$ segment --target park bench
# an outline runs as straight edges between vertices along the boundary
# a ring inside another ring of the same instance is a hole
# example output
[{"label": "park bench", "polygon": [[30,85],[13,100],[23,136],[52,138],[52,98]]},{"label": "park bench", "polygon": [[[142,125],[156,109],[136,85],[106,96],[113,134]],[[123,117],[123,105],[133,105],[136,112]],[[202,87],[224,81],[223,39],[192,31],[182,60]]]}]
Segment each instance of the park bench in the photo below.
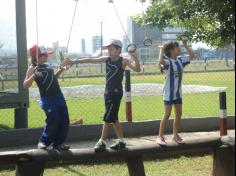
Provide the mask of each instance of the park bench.
[{"label": "park bench", "polygon": [[146,160],[159,159],[166,158],[170,159],[181,156],[201,156],[207,154],[212,154],[213,158],[213,176],[235,176],[235,139],[215,137],[210,137],[208,138],[194,139],[186,141],[182,144],[170,143],[164,147],[159,146],[155,144],[151,145],[137,146],[131,146],[124,150],[114,151],[109,149],[102,153],[95,153],[93,149],[74,149],[67,151],[45,150],[34,150],[15,152],[17,151],[5,152],[0,153],[0,165],[16,164],[16,176],[42,176],[45,168],[46,164],[52,164],[56,165],[65,164],[90,164],[99,163],[122,162],[126,162],[127,164],[130,176],[145,176],[145,171],[143,161]]}]

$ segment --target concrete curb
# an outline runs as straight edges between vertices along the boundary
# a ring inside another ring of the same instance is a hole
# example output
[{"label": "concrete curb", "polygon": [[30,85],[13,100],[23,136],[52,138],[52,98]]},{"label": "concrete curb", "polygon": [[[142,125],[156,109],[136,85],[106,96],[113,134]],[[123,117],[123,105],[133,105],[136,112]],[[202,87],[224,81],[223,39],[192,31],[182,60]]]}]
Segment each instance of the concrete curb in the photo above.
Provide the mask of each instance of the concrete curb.
[{"label": "concrete curb", "polygon": [[[28,129],[8,130],[0,132],[0,147],[9,147],[27,145],[33,145],[37,144],[40,135],[43,128],[39,128],[37,129]],[[215,131],[219,130],[219,117],[206,117],[204,118],[186,118],[182,120],[182,127],[181,132],[204,132]],[[133,137],[142,136],[157,135],[158,127],[159,129],[160,120],[155,121],[151,121],[137,122],[130,123],[126,122],[122,123],[123,129],[124,129],[125,137]],[[71,126],[67,141],[71,142],[74,141],[81,141],[98,139],[100,136],[102,125],[84,125],[82,126]],[[228,117],[228,129],[235,129],[235,118],[235,116]],[[166,133],[172,133],[172,128],[173,120],[170,120],[166,129]],[[111,138],[115,136],[113,131],[111,127],[109,138]]]}]

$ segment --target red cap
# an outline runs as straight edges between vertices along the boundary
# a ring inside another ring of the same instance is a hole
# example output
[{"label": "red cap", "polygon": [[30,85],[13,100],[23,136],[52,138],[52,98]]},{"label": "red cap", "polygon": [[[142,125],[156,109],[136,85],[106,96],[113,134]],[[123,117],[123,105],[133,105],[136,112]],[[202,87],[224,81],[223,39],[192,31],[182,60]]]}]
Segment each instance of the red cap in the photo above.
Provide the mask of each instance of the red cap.
[{"label": "red cap", "polygon": [[38,47],[37,45],[33,45],[30,49],[30,56],[33,57],[37,57],[37,53],[39,57],[43,55],[45,56],[49,56],[49,55],[53,54],[53,51],[48,51],[44,46],[40,46]]}]

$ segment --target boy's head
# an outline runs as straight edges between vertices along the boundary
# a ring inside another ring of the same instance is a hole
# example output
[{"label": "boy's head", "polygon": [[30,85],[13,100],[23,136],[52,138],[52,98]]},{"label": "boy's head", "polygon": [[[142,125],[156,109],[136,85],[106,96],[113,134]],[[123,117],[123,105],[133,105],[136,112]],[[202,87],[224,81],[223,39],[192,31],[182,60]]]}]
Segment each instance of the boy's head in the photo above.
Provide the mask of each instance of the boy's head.
[{"label": "boy's head", "polygon": [[170,57],[174,57],[175,58],[181,54],[181,50],[179,46],[179,43],[177,42],[170,42],[164,45],[164,52],[166,56],[170,58]]},{"label": "boy's head", "polygon": [[43,57],[48,57],[50,55],[54,53],[52,51],[48,51],[44,46],[40,46],[34,45],[30,48],[30,56],[33,57],[37,57],[39,58],[45,56]]},{"label": "boy's head", "polygon": [[34,45],[30,48],[30,53],[29,53],[32,59],[31,60],[32,64],[35,65],[37,64],[37,57],[39,60],[39,62],[46,62],[49,55],[53,54],[53,52],[52,51],[48,51],[44,46],[40,46]]},{"label": "boy's head", "polygon": [[122,51],[122,42],[119,40],[114,39],[110,40],[108,44],[104,46],[103,45],[103,49],[107,49],[109,54],[109,56],[113,57],[117,57],[120,56],[120,55]]}]

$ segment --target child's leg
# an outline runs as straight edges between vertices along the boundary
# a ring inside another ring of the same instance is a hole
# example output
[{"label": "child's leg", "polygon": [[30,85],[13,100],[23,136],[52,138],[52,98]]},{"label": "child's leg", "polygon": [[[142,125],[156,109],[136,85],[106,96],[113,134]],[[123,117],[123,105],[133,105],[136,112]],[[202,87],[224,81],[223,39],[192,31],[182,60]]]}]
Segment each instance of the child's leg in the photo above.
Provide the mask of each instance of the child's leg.
[{"label": "child's leg", "polygon": [[159,132],[159,136],[162,137],[164,136],[166,126],[168,121],[171,114],[172,109],[172,105],[165,105],[165,112],[162,120],[161,120]]},{"label": "child's leg", "polygon": [[117,150],[126,148],[126,144],[123,138],[123,131],[121,126],[119,120],[116,120],[114,124],[113,122],[113,127],[115,131],[118,138],[118,139],[115,144],[111,145],[110,148],[114,150]]},{"label": "child's leg", "polygon": [[178,135],[180,128],[182,113],[182,104],[178,104],[174,105],[175,109],[175,113],[176,115],[174,121],[173,129],[173,133],[174,137],[178,136]]},{"label": "child's leg", "polygon": [[57,135],[59,128],[59,122],[58,118],[59,114],[58,113],[55,109],[56,108],[48,108],[50,107],[44,109],[44,110],[47,117],[46,120],[46,125],[40,138],[40,141],[46,144],[47,145],[49,145],[54,142],[57,137]]},{"label": "child's leg", "polygon": [[68,109],[66,105],[66,104],[62,106],[58,106],[58,111],[60,115],[60,123],[58,132],[57,137],[57,138],[54,142],[54,144],[55,146],[60,145],[64,143],[67,137],[69,130],[69,124],[70,126],[69,117]]},{"label": "child's leg", "polygon": [[107,138],[110,124],[106,122],[104,122],[102,132],[101,139],[104,140]]},{"label": "child's leg", "polygon": [[119,121],[118,119],[113,125],[113,127],[117,136],[119,139],[123,139],[124,135],[123,136],[123,131]]}]

